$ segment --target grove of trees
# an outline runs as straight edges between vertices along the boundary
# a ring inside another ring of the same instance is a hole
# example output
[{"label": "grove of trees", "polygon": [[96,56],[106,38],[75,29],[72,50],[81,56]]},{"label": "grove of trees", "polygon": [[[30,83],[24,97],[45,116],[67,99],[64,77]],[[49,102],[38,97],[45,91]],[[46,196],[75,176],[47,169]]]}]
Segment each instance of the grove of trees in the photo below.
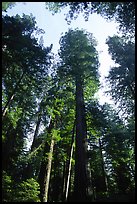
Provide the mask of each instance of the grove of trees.
[{"label": "grove of trees", "polygon": [[[111,67],[106,81],[109,89],[106,93],[111,95],[117,106],[116,108],[109,104],[100,105],[99,101],[95,97],[95,93],[100,89],[99,74],[99,54],[96,48],[97,42],[93,35],[85,30],[75,29],[70,29],[62,35],[59,41],[60,47],[57,56],[52,53],[52,44],[48,47],[44,46],[42,40],[38,40],[36,36],[44,33],[44,31],[36,26],[35,16],[30,15],[14,16],[2,15],[2,202],[110,202],[134,202],[135,178],[135,61],[135,44],[134,39],[135,21],[134,2],[129,2],[45,2],[46,8],[55,13],[67,6],[71,9],[67,15],[67,20],[73,20],[82,11],[87,21],[88,16],[95,12],[107,19],[119,21],[119,31],[122,32],[122,37],[115,35],[106,39],[109,53],[116,64],[116,67]],[[2,6],[3,12],[15,5],[17,2],[3,2]],[[28,149],[28,142],[30,146]]]}]

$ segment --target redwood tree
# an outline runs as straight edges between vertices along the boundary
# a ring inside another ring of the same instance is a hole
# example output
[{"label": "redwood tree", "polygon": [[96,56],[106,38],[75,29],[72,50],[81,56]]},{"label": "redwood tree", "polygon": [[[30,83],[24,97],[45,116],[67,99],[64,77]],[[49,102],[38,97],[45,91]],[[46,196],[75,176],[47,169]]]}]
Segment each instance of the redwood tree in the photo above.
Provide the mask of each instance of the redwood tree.
[{"label": "redwood tree", "polygon": [[60,42],[60,48],[59,55],[61,59],[58,69],[58,74],[64,77],[73,81],[75,88],[75,104],[76,124],[75,157],[75,179],[74,184],[75,182],[74,193],[74,202],[85,201],[87,200],[87,169],[86,152],[87,146],[86,148],[87,132],[86,121],[85,110],[84,93],[84,89],[90,80],[94,82],[94,86],[90,88],[95,90],[97,89],[98,81],[98,74],[97,70],[98,66],[98,60],[97,53],[95,47],[95,41],[93,38],[92,34],[86,32],[82,30],[72,30],[70,29],[65,35],[61,37]]}]

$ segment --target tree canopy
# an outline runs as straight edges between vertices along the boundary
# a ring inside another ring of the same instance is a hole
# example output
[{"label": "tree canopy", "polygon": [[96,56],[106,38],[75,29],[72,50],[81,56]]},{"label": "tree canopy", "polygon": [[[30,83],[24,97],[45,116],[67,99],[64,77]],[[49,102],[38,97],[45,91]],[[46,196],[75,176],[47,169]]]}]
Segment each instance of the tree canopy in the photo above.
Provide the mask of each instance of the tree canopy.
[{"label": "tree canopy", "polygon": [[13,2],[2,2],[2,11],[7,11],[8,8],[11,8],[17,3]]},{"label": "tree canopy", "polygon": [[112,90],[108,92],[112,95],[112,98],[118,103],[121,108],[125,108],[126,112],[134,114],[135,93],[135,45],[132,41],[125,42],[124,39],[117,36],[112,36],[114,37],[110,37],[107,39],[107,43],[109,47],[109,52],[117,65],[116,67],[112,67],[109,72],[109,74],[107,78],[107,80],[110,86],[110,90]]},{"label": "tree canopy", "polygon": [[[71,20],[75,19],[78,17],[79,13],[83,13],[85,20],[88,20],[89,16],[93,13],[95,13],[99,14],[105,18],[109,20],[115,19],[119,24],[119,29],[126,33],[127,32],[128,32],[132,35],[135,31],[135,3],[133,2],[46,2],[46,8],[50,10],[54,14],[58,12],[62,9],[66,7],[70,8],[69,9],[68,13],[66,15],[66,19],[70,24]],[[127,14],[128,12],[128,16]]]}]

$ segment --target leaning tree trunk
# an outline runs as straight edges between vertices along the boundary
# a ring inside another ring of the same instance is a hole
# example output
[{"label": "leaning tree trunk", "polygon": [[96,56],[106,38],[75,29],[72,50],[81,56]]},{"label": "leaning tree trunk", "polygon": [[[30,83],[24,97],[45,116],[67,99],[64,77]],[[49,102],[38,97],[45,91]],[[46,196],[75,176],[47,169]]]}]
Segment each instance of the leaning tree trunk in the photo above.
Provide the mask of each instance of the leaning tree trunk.
[{"label": "leaning tree trunk", "polygon": [[51,140],[50,150],[48,156],[47,172],[47,174],[45,174],[44,181],[44,189],[43,198],[43,202],[47,202],[48,200],[48,193],[49,185],[51,170],[52,158],[54,146],[54,142],[55,144],[53,137]]},{"label": "leaning tree trunk", "polygon": [[83,93],[82,80],[80,79],[76,79],[76,139],[75,158],[75,171],[74,190],[74,201],[77,202],[86,202],[87,196],[87,180],[86,169],[87,163],[86,154],[87,146],[86,148],[87,131],[86,124],[85,113],[84,98]]},{"label": "leaning tree trunk", "polygon": [[21,76],[14,89],[7,102],[2,112],[2,117],[4,117],[5,116],[9,106],[14,98],[15,96],[15,94],[19,85],[22,80],[23,76],[24,78],[25,72],[23,72]]},{"label": "leaning tree trunk", "polygon": [[72,135],[71,148],[70,146],[69,160],[67,172],[67,176],[65,188],[65,201],[67,201],[68,197],[68,195],[69,187],[70,183],[71,169],[72,159],[74,148],[74,141],[75,127],[75,121],[74,123]]},{"label": "leaning tree trunk", "polygon": [[[42,161],[41,163],[40,170],[38,178],[40,186],[40,195],[39,195],[41,202],[47,202],[43,200],[47,199],[47,196],[46,196],[49,183],[49,182],[48,180],[48,184],[46,187],[46,176],[49,180],[50,177],[51,166],[50,162],[52,162],[52,156],[51,158],[49,157],[46,162],[45,159],[45,155],[46,153],[51,151],[51,155],[52,155],[54,144],[54,143],[51,139],[51,145],[49,150],[49,146],[45,140],[45,143],[44,148]],[[47,134],[51,133],[52,130],[54,126],[54,121],[51,119],[49,126],[47,129]],[[46,172],[48,166],[49,168],[48,172],[47,170]],[[47,176],[48,174],[48,178]],[[46,195],[45,193],[46,192]]]},{"label": "leaning tree trunk", "polygon": [[[30,155],[34,150],[36,145],[36,141],[40,127],[41,120],[42,108],[41,106],[42,100],[39,106],[39,109],[37,115],[38,115],[37,117],[37,121],[35,130],[33,138],[33,140],[29,153]],[[32,162],[29,162],[24,172],[23,178],[26,179],[33,177],[33,169]]]},{"label": "leaning tree trunk", "polygon": [[41,120],[42,116],[42,105],[41,105],[43,101],[42,100],[39,106],[39,109],[37,114],[37,116],[38,114],[37,119],[38,117],[35,130],[33,138],[33,142],[32,143],[30,152],[32,152],[34,149],[36,141],[40,127]]}]

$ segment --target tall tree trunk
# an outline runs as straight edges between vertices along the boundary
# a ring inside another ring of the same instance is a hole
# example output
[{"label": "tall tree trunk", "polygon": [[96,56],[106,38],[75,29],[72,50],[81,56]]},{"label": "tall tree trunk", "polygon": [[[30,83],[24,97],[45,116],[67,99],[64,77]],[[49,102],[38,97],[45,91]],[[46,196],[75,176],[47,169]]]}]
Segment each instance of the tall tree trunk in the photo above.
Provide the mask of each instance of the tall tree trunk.
[{"label": "tall tree trunk", "polygon": [[86,169],[87,161],[86,157],[87,145],[86,138],[87,140],[87,131],[86,124],[85,113],[84,98],[83,93],[82,80],[80,79],[76,79],[76,140],[75,159],[75,178],[74,185],[75,183],[74,190],[74,196],[75,202],[86,202],[87,196],[87,175]]},{"label": "tall tree trunk", "polygon": [[72,135],[71,147],[70,148],[69,161],[67,173],[66,185],[64,186],[66,186],[65,189],[65,201],[67,201],[68,195],[69,186],[70,182],[71,169],[72,159],[74,147],[74,141],[75,127],[75,121],[74,123]]},{"label": "tall tree trunk", "polygon": [[25,72],[23,72],[21,76],[14,89],[7,102],[2,112],[2,117],[4,117],[5,116],[9,106],[12,101],[14,97],[18,87],[22,79],[25,74]]},{"label": "tall tree trunk", "polygon": [[92,164],[89,162],[88,166],[89,164],[89,179],[88,184],[89,182],[88,189],[88,194],[89,198],[93,203],[96,199],[96,190],[94,184],[93,177],[92,173],[93,175],[92,170]]},{"label": "tall tree trunk", "polygon": [[[45,184],[45,179],[47,175],[47,171],[46,170],[48,165],[48,161],[49,160],[45,161],[45,154],[48,152],[50,152],[49,146],[45,140],[44,150],[43,152],[43,156],[40,168],[39,176],[38,178],[40,186],[40,194],[39,196],[42,203],[45,196],[45,188],[46,182]],[[48,134],[51,133],[52,128],[53,130],[54,125],[54,121],[51,119],[49,126],[47,129],[47,132]],[[52,145],[54,146],[54,144],[52,141]],[[52,151],[52,148],[51,149]],[[50,168],[50,165],[49,166]]]},{"label": "tall tree trunk", "polygon": [[[39,106],[39,109],[37,115],[38,113],[38,117],[35,130],[33,138],[33,140],[30,151],[28,152],[31,153],[32,153],[35,147],[36,141],[37,135],[38,137],[38,133],[40,126],[41,118],[42,110],[41,106],[42,100]],[[24,176],[23,174],[24,179],[27,179],[32,177],[33,175],[33,169],[32,164],[33,163],[29,162],[24,172]]]},{"label": "tall tree trunk", "polygon": [[103,179],[101,183],[102,187],[102,192],[103,190],[107,192],[108,192],[108,184],[106,174],[105,168],[103,155],[102,152],[102,146],[100,138],[99,139],[99,146],[101,158],[101,167],[102,169]]},{"label": "tall tree trunk", "polygon": [[30,152],[32,152],[34,149],[36,141],[36,137],[37,138],[40,126],[42,111],[42,106],[41,108],[42,100],[39,106],[39,109],[37,115],[38,113],[38,120],[37,121],[35,130],[33,138],[33,142],[32,143]]},{"label": "tall tree trunk", "polygon": [[50,192],[50,203],[53,199],[54,197],[54,202],[60,202],[62,199],[62,194],[63,178],[63,168],[62,164],[63,164],[60,160],[60,149],[58,145],[57,144],[54,150],[54,159],[53,168],[54,170],[52,176],[52,182]]},{"label": "tall tree trunk", "polygon": [[43,198],[43,202],[47,202],[48,200],[48,193],[49,185],[51,170],[52,159],[54,144],[54,140],[52,137],[51,142],[50,149],[48,157],[47,172],[47,174],[45,174],[44,181],[44,191]]},{"label": "tall tree trunk", "polygon": [[125,162],[121,161],[122,162],[119,162],[117,167],[114,167],[114,170],[116,174],[115,179],[116,177],[117,188],[120,194],[121,193],[126,194],[126,193],[128,190],[131,184],[131,177],[130,173],[129,168]]},{"label": "tall tree trunk", "polygon": [[2,169],[6,171],[8,170],[6,169],[8,169],[10,165],[11,155],[14,148],[14,146],[16,142],[16,129],[13,129],[11,124],[8,128],[7,126],[7,130],[6,137],[7,138],[2,145],[2,153],[3,157],[2,162]]},{"label": "tall tree trunk", "polygon": [[61,199],[62,197],[62,202],[65,201],[65,197],[66,187],[67,173],[66,174],[67,170],[68,161],[64,161],[63,164],[63,173],[62,186],[62,194]]}]

